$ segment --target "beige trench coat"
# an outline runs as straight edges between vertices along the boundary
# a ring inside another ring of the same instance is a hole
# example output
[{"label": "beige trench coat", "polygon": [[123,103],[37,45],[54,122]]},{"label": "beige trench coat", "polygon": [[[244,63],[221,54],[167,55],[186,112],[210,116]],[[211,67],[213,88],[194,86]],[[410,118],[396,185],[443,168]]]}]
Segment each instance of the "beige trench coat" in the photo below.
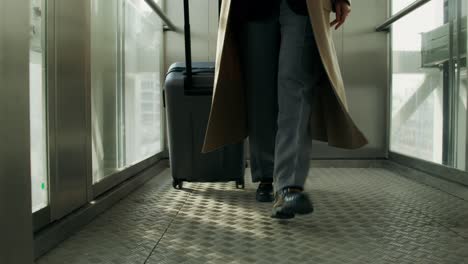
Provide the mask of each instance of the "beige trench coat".
[{"label": "beige trench coat", "polygon": [[[313,139],[326,142],[331,146],[349,149],[353,149],[361,147],[368,143],[366,138],[356,125],[349,114],[344,86],[331,33],[330,20],[330,14],[332,10],[332,0],[307,0],[308,9],[316,42],[324,68],[327,74],[323,76],[320,84],[318,96],[311,99],[312,111],[311,109],[310,123],[311,135]],[[217,149],[225,145],[240,142],[248,136],[247,129],[246,95],[242,81],[242,66],[239,59],[239,54],[234,35],[233,19],[231,19],[231,1],[237,0],[224,0],[221,9],[216,60],[216,67],[212,105],[202,152],[206,153]]]}]

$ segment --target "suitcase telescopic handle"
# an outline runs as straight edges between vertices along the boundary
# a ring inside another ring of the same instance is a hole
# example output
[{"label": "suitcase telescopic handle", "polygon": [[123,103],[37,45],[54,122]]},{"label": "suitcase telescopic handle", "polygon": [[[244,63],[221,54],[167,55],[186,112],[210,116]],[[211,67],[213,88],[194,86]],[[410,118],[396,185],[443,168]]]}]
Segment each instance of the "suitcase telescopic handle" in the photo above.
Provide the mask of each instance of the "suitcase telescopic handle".
[{"label": "suitcase telescopic handle", "polygon": [[[184,27],[185,49],[186,71],[186,76],[184,85],[185,90],[189,90],[192,86],[193,78],[192,55],[191,48],[191,40],[190,17],[190,13],[189,0],[183,0],[184,2]],[[218,17],[220,14],[221,10],[222,0],[218,0]]]},{"label": "suitcase telescopic handle", "polygon": [[185,48],[186,70],[186,76],[184,86],[185,84],[185,90],[189,90],[191,88],[192,84],[192,74],[193,76],[192,68],[192,64],[191,43],[190,19],[189,10],[190,12],[189,5],[189,0],[184,0],[184,26]]}]

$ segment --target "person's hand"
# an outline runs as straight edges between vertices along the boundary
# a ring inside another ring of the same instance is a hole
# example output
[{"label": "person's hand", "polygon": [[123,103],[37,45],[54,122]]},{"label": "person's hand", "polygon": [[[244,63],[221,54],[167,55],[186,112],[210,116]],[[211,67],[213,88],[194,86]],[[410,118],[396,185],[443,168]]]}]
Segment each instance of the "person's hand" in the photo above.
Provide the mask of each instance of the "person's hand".
[{"label": "person's hand", "polygon": [[336,0],[335,5],[336,15],[336,19],[330,23],[330,27],[331,26],[337,25],[335,27],[335,30],[339,28],[345,22],[347,17],[351,11],[351,7],[350,6],[346,0]]}]

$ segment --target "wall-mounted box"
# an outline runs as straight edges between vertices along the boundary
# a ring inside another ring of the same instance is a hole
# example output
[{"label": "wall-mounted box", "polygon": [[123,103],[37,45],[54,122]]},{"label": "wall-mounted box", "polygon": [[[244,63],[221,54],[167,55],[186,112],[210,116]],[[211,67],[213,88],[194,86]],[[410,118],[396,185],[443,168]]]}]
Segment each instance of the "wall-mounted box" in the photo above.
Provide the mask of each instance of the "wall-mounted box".
[{"label": "wall-mounted box", "polygon": [[[441,64],[448,61],[450,57],[450,24],[448,23],[429,32],[422,33],[421,44],[421,67],[437,67]],[[454,30],[453,37],[453,57],[456,58],[457,54],[457,49],[461,59],[463,57],[462,64],[466,64],[467,26],[467,17],[463,17],[461,20],[461,35],[459,40],[457,30]],[[455,21],[452,26],[456,27],[459,21]]]}]

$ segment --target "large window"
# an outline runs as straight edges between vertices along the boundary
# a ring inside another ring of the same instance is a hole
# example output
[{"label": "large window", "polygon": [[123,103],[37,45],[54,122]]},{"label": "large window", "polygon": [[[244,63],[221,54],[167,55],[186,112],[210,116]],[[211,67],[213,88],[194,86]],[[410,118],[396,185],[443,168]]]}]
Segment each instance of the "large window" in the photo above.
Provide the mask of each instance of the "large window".
[{"label": "large window", "polygon": [[160,135],[161,127],[161,99],[160,59],[161,37],[160,31],[154,29],[161,29],[161,25],[158,17],[149,7],[144,0],[125,0],[125,93],[126,134],[125,138],[126,142],[126,158],[127,164],[132,164],[150,156],[162,150],[162,144]]},{"label": "large window", "polygon": [[122,110],[123,106],[122,102],[123,92],[121,66],[121,53],[122,49],[120,41],[119,18],[121,11],[119,1],[93,0],[91,11],[91,53],[92,123],[93,173],[95,183],[100,180],[124,167],[124,162],[122,158],[122,136],[124,129]]},{"label": "large window", "polygon": [[46,100],[45,71],[45,42],[44,3],[40,0],[31,0],[31,17],[30,34],[31,38],[30,53],[30,116],[31,138],[31,165],[32,187],[32,212],[40,210],[48,205],[48,186],[47,137]]},{"label": "large window", "polygon": [[[465,170],[466,151],[466,91],[466,0],[433,0],[422,6],[395,23],[392,27],[392,63],[393,67],[392,82],[390,150],[395,152],[416,158]],[[414,1],[404,0],[392,0],[392,7],[393,13],[400,11]]]},{"label": "large window", "polygon": [[[423,34],[442,26],[444,22],[444,9],[443,0],[434,0],[394,24],[392,30],[393,70],[392,85],[392,115],[391,150],[405,154],[440,163],[442,159],[443,103],[443,71],[440,67],[424,66],[422,54],[422,41]],[[393,10],[399,10],[409,2],[404,0],[395,0],[393,4]]]},{"label": "large window", "polygon": [[144,0],[120,0],[116,1],[98,0],[92,0],[91,33],[91,71],[92,93],[93,159],[93,170],[94,182],[98,182],[122,169],[152,156],[162,151],[161,128],[161,73],[160,69],[161,57],[162,26],[159,18],[149,7]]}]

